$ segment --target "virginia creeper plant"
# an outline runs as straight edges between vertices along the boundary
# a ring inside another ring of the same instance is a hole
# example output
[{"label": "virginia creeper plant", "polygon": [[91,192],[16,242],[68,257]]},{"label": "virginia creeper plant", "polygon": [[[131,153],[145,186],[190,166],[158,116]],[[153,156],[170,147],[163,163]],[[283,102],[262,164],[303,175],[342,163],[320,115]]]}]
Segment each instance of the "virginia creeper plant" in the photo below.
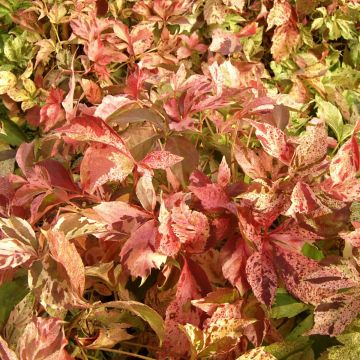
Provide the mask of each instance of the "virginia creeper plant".
[{"label": "virginia creeper plant", "polygon": [[212,359],[217,360],[359,360],[360,356],[360,142],[360,4],[355,0],[64,0],[0,0],[0,359],[8,360]]}]

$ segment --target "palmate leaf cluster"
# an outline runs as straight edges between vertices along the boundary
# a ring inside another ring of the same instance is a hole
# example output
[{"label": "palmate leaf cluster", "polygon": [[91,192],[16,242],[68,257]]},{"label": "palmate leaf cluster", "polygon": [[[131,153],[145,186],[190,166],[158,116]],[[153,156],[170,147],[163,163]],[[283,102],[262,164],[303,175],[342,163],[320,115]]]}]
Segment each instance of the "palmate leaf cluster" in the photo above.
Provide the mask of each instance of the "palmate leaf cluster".
[{"label": "palmate leaf cluster", "polygon": [[360,3],[348,0],[144,0],[136,1],[114,0],[0,0],[0,358],[12,360],[126,359],[303,360],[360,359],[360,257],[360,145]]}]

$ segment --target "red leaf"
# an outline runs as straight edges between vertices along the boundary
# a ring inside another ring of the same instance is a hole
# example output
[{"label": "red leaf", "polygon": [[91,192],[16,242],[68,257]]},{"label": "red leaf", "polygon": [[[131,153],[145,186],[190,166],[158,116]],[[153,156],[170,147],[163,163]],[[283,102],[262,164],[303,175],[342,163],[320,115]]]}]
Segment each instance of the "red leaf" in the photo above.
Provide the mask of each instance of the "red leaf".
[{"label": "red leaf", "polygon": [[249,288],[249,285],[246,277],[246,273],[245,269],[247,260],[250,254],[250,250],[242,238],[238,237],[231,237],[220,251],[222,271],[225,278],[233,285],[239,290],[240,294],[244,294]]},{"label": "red leaf", "polygon": [[122,248],[120,253],[121,261],[133,276],[138,276],[145,278],[149,275],[152,268],[159,268],[166,260],[166,256],[158,253],[155,249],[155,240],[157,233],[157,227],[155,221],[153,220],[147,222],[131,233],[130,237]]},{"label": "red leaf", "polygon": [[179,329],[178,325],[180,324],[184,325],[188,323],[196,326],[200,326],[200,318],[201,310],[196,308],[191,304],[191,300],[193,300],[201,298],[203,292],[201,286],[198,282],[206,274],[201,274],[203,271],[197,264],[196,269],[196,273],[192,271],[190,264],[195,265],[195,264],[184,259],[184,264],[177,285],[175,299],[171,302],[166,311],[165,324],[165,328],[166,336],[163,347],[164,355],[172,354],[172,356],[176,355],[176,358],[188,358],[189,354],[189,343],[187,338],[183,332]]},{"label": "red leaf", "polygon": [[265,151],[270,155],[280,160],[285,164],[289,164],[293,155],[294,150],[291,144],[288,143],[285,134],[279,129],[271,125],[266,123],[262,123],[251,121],[251,125],[255,127],[256,131],[256,136],[260,141]]},{"label": "red leaf", "polygon": [[271,260],[267,254],[263,252],[255,252],[247,259],[246,268],[247,279],[257,299],[262,303],[269,307],[272,305],[275,296],[277,285],[277,276],[273,264]]},{"label": "red leaf", "polygon": [[140,162],[143,164],[153,169],[165,169],[174,165],[178,163],[183,160],[183,157],[176,155],[173,154],[168,151],[154,151],[150,153]]},{"label": "red leaf", "polygon": [[217,210],[222,208],[225,209],[231,208],[231,202],[229,198],[222,187],[217,184],[209,184],[200,187],[194,186],[189,186],[189,190],[201,201],[201,205],[203,206],[205,210]]}]

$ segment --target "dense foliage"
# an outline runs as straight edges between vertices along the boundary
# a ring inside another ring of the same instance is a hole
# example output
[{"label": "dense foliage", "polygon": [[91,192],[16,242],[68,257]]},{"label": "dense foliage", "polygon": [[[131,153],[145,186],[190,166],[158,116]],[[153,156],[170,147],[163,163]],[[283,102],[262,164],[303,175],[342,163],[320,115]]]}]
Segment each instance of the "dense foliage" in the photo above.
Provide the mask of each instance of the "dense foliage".
[{"label": "dense foliage", "polygon": [[355,0],[142,0],[136,1],[114,0],[0,0],[0,358],[5,360],[122,359],[252,359],[256,360],[360,359],[360,183],[359,119],[360,105],[360,4]]}]

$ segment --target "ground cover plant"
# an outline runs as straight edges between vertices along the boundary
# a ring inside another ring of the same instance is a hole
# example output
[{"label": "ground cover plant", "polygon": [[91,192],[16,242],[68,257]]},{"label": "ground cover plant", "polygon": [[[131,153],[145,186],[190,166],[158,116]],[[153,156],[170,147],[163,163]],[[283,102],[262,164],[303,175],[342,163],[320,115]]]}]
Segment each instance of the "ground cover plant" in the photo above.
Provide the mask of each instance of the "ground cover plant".
[{"label": "ground cover plant", "polygon": [[136,1],[114,0],[0,0],[0,358],[6,360],[214,359],[263,360],[360,359],[360,156],[359,147],[360,117],[360,3],[352,0],[142,0]]}]

